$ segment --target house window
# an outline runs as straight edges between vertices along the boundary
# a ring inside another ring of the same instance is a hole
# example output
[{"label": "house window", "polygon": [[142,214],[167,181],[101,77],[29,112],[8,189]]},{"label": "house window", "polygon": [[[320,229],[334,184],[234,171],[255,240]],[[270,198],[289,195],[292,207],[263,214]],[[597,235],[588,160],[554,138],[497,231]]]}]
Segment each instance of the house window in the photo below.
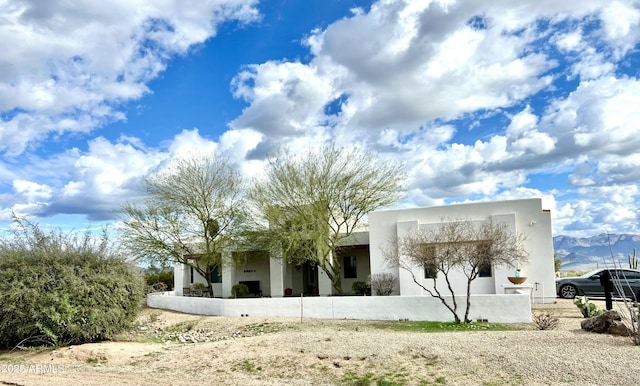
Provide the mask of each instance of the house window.
[{"label": "house window", "polygon": [[344,274],[344,278],[357,278],[357,260],[356,256],[344,256],[343,259]]},{"label": "house window", "polygon": [[420,244],[420,250],[421,256],[424,262],[424,279],[436,279],[438,272],[437,265],[433,264],[436,260],[436,247],[432,244]]},{"label": "house window", "polygon": [[219,267],[217,266],[210,271],[210,275],[211,283],[222,283],[222,277],[220,272],[219,271]]},{"label": "house window", "polygon": [[479,267],[479,272],[478,276],[481,277],[492,277],[492,266],[489,264],[485,264]]},{"label": "house window", "polygon": [[190,267],[190,283],[193,284],[194,282],[194,268],[192,267]]},{"label": "house window", "polygon": [[425,264],[424,267],[424,275],[425,279],[433,279],[437,278],[437,274],[438,274],[437,268],[433,265]]},{"label": "house window", "polygon": [[492,277],[492,267],[490,263],[489,264],[490,258],[491,246],[491,242],[484,241],[477,244],[476,249],[478,256],[479,265],[478,266],[478,277]]}]

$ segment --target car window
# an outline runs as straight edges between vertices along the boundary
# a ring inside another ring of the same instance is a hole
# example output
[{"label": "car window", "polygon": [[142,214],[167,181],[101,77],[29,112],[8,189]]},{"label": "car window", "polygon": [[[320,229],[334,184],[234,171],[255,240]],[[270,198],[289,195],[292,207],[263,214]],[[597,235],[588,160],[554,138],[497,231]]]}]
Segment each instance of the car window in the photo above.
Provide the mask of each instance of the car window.
[{"label": "car window", "polygon": [[635,280],[640,279],[640,273],[639,273],[632,271],[625,271],[626,278],[629,280]]},{"label": "car window", "polygon": [[640,279],[640,273],[638,273],[633,271],[621,270],[616,273],[619,278],[629,280],[635,280]]}]

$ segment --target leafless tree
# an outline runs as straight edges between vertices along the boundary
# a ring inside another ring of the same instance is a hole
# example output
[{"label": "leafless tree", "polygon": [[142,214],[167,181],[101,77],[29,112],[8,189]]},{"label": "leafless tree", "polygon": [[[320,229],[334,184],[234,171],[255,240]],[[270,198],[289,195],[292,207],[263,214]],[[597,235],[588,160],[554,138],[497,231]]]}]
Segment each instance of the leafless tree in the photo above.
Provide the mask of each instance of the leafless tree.
[{"label": "leafless tree", "polygon": [[[455,290],[451,280],[452,272],[462,272],[466,278],[466,306],[463,322],[470,322],[469,317],[471,298],[471,284],[478,276],[482,269],[487,267],[514,266],[527,261],[528,255],[523,246],[524,236],[512,234],[504,223],[484,222],[478,226],[467,220],[458,220],[442,219],[440,225],[434,228],[420,229],[403,237],[392,240],[383,253],[389,265],[398,267],[410,273],[415,283],[431,296],[439,299],[442,303],[453,315],[456,322],[461,322],[458,312]],[[433,286],[427,286],[415,273],[415,267],[425,271],[431,279]],[[439,280],[444,281],[446,289],[438,285]]]},{"label": "leafless tree", "polygon": [[369,282],[372,292],[379,296],[388,296],[392,294],[396,286],[396,279],[393,274],[386,272],[376,273],[369,276]]}]

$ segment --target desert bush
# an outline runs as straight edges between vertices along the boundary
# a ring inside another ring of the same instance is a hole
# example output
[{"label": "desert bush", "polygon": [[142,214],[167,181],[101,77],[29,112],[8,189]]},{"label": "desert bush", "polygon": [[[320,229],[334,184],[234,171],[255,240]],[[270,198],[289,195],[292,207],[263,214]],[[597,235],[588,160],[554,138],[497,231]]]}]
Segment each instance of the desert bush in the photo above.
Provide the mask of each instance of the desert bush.
[{"label": "desert bush", "polygon": [[390,273],[383,272],[374,274],[369,277],[369,281],[372,292],[379,296],[388,296],[392,294],[395,288],[396,284],[396,280],[394,276]]},{"label": "desert bush", "polygon": [[239,296],[249,293],[249,289],[247,285],[245,284],[236,284],[232,286],[232,294],[233,298],[237,298]]},{"label": "desert bush", "polygon": [[16,219],[12,230],[7,237],[0,239],[0,347],[80,344],[106,339],[132,326],[142,303],[144,291],[144,282],[141,271],[113,252],[106,231],[98,241],[88,232],[81,235],[59,231],[44,232],[38,225]]},{"label": "desert bush", "polygon": [[556,329],[559,323],[559,319],[553,314],[547,311],[542,312],[537,312],[533,314],[533,321],[536,326],[539,330],[551,330]]},{"label": "desert bush", "polygon": [[370,285],[363,281],[354,281],[352,284],[352,291],[354,294],[361,295],[371,295],[371,289]]},{"label": "desert bush", "polygon": [[173,289],[174,283],[174,274],[173,270],[164,270],[154,266],[150,266],[145,273],[145,280],[148,286],[150,286],[156,290],[169,291]]}]

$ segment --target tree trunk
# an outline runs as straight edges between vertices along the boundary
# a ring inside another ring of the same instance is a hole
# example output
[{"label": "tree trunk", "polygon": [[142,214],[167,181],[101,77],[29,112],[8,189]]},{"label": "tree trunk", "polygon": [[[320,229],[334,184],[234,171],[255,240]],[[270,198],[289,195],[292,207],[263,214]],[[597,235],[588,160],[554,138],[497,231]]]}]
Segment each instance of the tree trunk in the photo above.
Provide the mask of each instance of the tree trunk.
[{"label": "tree trunk", "polygon": [[[412,270],[404,267],[401,267],[406,270],[410,273],[415,284],[419,286],[428,293],[429,293],[431,297],[438,298],[445,307],[453,314],[455,323],[461,323],[461,321],[457,314],[457,305],[455,301],[455,296],[452,296],[454,303],[454,307],[447,303],[445,299],[441,296],[438,291],[436,295],[428,289],[423,286],[417,279]],[[434,288],[436,288],[436,283],[434,279]]]},{"label": "tree trunk", "polygon": [[339,274],[335,274],[332,281],[332,286],[336,291],[339,295],[343,295],[343,291],[341,285],[341,275]]},{"label": "tree trunk", "polygon": [[208,289],[209,297],[213,298],[214,296],[214,294],[211,280],[210,275],[207,278],[207,285]]},{"label": "tree trunk", "polygon": [[469,319],[470,308],[471,284],[471,280],[467,280],[466,299],[466,308],[465,312],[464,321],[465,323],[469,323],[471,322]]},{"label": "tree trunk", "polygon": [[322,259],[323,264],[319,265],[327,275],[327,277],[331,280],[332,288],[336,290],[337,294],[342,295],[344,294],[341,281],[342,275],[342,267],[340,263],[336,260],[330,259],[332,255],[331,253]]}]

